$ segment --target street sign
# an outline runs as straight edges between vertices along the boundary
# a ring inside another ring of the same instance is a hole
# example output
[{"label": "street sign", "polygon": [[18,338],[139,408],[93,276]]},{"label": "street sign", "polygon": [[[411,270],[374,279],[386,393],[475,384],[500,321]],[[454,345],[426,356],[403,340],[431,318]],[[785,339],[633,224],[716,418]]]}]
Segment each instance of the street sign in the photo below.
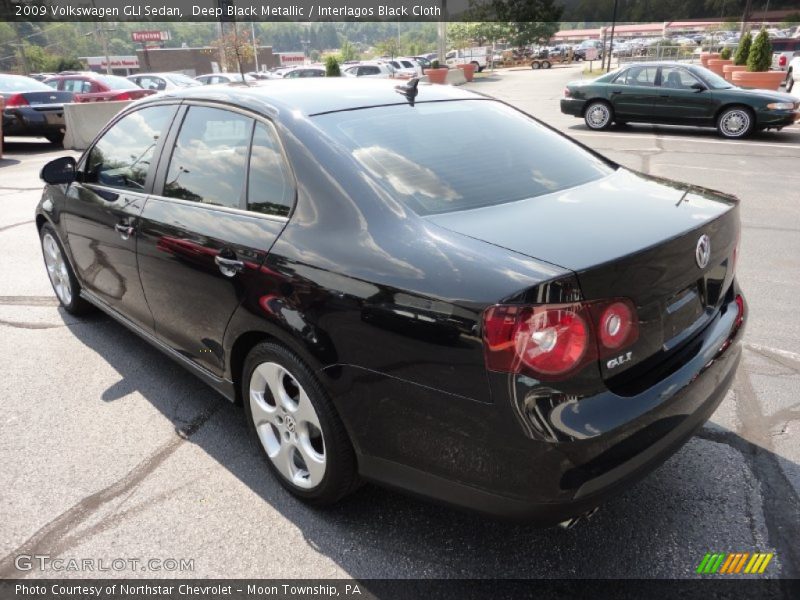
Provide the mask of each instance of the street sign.
[{"label": "street sign", "polygon": [[587,47],[585,51],[585,60],[590,61],[597,60],[598,56],[598,52],[597,48],[593,47]]},{"label": "street sign", "polygon": [[131,33],[132,41],[137,42],[158,42],[167,41],[171,39],[170,31],[136,31]]}]

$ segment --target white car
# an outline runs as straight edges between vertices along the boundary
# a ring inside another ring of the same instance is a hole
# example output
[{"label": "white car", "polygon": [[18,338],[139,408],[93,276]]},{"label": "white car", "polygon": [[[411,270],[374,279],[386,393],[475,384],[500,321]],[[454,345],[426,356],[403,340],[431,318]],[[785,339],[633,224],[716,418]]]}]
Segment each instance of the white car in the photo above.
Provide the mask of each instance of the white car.
[{"label": "white car", "polygon": [[180,73],[139,73],[126,78],[145,89],[160,91],[166,91],[201,85],[201,82]]},{"label": "white car", "polygon": [[343,70],[343,75],[347,77],[389,78],[395,77],[394,67],[387,63],[375,61],[370,62],[362,62],[356,65],[351,66]]},{"label": "white car", "polygon": [[249,82],[256,82],[257,80],[253,77],[246,74],[243,79],[241,73],[212,73],[194,77],[197,81],[203,84],[208,85],[229,83],[246,81]]},{"label": "white car", "polygon": [[415,77],[421,77],[423,74],[423,68],[415,59],[408,57],[401,57],[385,61],[394,67],[397,75]]},{"label": "white car", "polygon": [[282,78],[285,79],[299,78],[316,77],[326,77],[326,70],[324,67],[316,65],[311,65],[309,66],[305,66],[297,67],[285,72]]},{"label": "white car", "polygon": [[787,69],[787,73],[785,81],[786,92],[791,92],[795,84],[800,77],[800,55],[793,57],[789,63]]}]

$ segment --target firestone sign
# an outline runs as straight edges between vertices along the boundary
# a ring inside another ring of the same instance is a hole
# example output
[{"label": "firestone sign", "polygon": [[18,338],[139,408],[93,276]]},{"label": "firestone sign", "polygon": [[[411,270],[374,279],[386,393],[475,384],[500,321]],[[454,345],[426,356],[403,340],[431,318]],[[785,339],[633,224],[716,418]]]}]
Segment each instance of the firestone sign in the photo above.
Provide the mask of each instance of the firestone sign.
[{"label": "firestone sign", "polygon": [[168,31],[136,31],[131,33],[132,41],[137,42],[156,42],[167,41],[171,39],[170,32]]}]

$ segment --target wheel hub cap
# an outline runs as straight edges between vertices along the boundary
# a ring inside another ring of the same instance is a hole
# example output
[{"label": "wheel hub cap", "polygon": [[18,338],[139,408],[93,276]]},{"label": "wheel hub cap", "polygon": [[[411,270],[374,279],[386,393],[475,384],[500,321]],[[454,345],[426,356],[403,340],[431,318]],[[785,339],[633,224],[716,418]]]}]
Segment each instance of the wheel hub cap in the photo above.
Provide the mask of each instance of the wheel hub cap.
[{"label": "wheel hub cap", "polygon": [[44,258],[48,275],[55,292],[62,304],[69,305],[72,299],[72,292],[68,269],[60,248],[54,238],[50,233],[46,233],[42,239],[42,245]]},{"label": "wheel hub cap", "polygon": [[281,365],[270,361],[259,365],[252,374],[249,389],[249,398],[252,417],[261,443],[273,464],[281,475],[295,486],[306,489],[314,488],[322,482],[326,470],[327,456],[319,418],[307,394],[292,374]]}]

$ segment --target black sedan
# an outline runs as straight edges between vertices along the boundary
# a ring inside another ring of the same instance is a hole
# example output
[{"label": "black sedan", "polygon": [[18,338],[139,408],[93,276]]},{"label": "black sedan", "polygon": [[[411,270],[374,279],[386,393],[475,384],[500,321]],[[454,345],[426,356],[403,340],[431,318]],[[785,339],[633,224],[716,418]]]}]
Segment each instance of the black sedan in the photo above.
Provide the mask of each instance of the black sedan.
[{"label": "black sedan", "polygon": [[79,160],[60,158],[42,169],[47,185],[35,215],[47,271],[63,308],[74,315],[99,307],[193,372],[229,400],[243,403],[247,422],[277,480],[296,496],[316,505],[338,501],[366,479],[483,512],[549,523],[571,522],[654,469],[681,446],[713,413],[734,380],[747,308],[735,276],[740,211],[735,197],[626,170],[501,102],[451,87],[328,78],[174,91],[137,102],[114,119]]},{"label": "black sedan", "polygon": [[32,78],[16,75],[0,74],[0,95],[4,100],[2,136],[46,137],[52,143],[59,144],[63,141],[65,127],[63,105],[72,101],[73,93],[58,91]]},{"label": "black sedan", "polygon": [[800,119],[800,101],[788,94],[765,90],[739,88],[704,67],[679,63],[636,63],[593,80],[574,82],[566,86],[561,104],[562,113],[583,118],[590,129],[601,130],[610,127],[613,122],[620,124],[632,122],[709,127],[715,127],[722,136],[735,139],[745,137],[757,130],[774,129],[780,130]]}]

